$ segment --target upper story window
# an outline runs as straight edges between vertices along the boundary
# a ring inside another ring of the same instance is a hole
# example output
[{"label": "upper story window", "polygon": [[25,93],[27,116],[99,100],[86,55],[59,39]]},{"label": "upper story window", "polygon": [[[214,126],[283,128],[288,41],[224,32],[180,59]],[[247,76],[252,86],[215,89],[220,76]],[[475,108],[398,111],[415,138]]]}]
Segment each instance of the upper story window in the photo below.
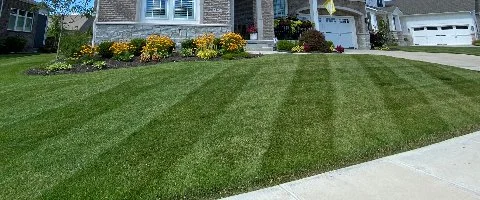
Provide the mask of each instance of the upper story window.
[{"label": "upper story window", "polygon": [[144,16],[146,20],[196,20],[196,4],[198,0],[145,0],[145,11]]},{"label": "upper story window", "polygon": [[288,15],[287,2],[287,0],[274,0],[274,5],[273,3],[274,9],[274,18],[278,18],[285,17]]},{"label": "upper story window", "polygon": [[33,23],[34,14],[31,12],[26,11],[18,9],[11,9],[10,14],[7,30],[19,31],[26,32],[31,32]]}]

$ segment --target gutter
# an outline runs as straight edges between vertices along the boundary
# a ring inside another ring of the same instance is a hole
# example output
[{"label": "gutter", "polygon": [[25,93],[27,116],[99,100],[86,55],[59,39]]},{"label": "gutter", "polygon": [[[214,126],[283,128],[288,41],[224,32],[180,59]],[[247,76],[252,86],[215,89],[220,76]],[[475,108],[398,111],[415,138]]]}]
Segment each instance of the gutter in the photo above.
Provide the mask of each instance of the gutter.
[{"label": "gutter", "polygon": [[95,7],[96,5],[95,19],[93,23],[93,31],[92,42],[92,46],[94,46],[96,42],[97,26],[98,21],[99,11],[100,0],[96,0],[96,4]]}]

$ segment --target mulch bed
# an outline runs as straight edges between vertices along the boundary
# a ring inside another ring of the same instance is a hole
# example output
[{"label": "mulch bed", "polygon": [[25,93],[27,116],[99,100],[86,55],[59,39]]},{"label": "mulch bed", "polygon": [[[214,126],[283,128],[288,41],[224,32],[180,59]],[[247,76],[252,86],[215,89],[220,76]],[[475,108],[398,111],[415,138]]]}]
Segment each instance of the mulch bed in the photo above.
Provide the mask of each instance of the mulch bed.
[{"label": "mulch bed", "polygon": [[[104,59],[106,65],[103,69],[98,69],[90,65],[74,64],[72,69],[66,70],[50,71],[40,68],[33,68],[26,71],[26,75],[46,75],[69,74],[74,74],[92,72],[105,70],[125,68],[139,67],[144,66],[149,66],[163,63],[180,62],[187,62],[210,61],[219,61],[224,60],[220,57],[214,58],[209,60],[205,60],[197,57],[183,57],[179,54],[175,54],[157,62],[147,62],[149,63],[140,62],[140,57],[135,57],[132,62],[124,62],[111,59]],[[240,58],[238,57],[234,60],[243,59],[247,59],[256,58],[262,56],[262,54],[251,54],[247,57]]]}]

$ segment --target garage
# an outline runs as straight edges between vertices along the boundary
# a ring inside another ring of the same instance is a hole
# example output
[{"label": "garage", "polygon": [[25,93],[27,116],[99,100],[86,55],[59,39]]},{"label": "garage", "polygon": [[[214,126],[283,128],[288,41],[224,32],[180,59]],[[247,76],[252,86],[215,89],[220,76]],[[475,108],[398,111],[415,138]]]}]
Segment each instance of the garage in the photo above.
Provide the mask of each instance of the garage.
[{"label": "garage", "polygon": [[318,21],[320,26],[320,31],[325,34],[326,39],[333,42],[335,46],[340,45],[346,48],[355,48],[356,44],[355,33],[355,24],[354,17],[346,16],[320,16]]},{"label": "garage", "polygon": [[430,26],[412,27],[413,31],[412,36],[414,45],[430,45],[428,46],[435,45],[468,45],[472,43],[472,34],[470,28],[468,24],[464,24],[460,25],[454,25],[434,26]]},{"label": "garage", "polygon": [[[320,30],[325,36],[326,40],[332,41],[335,46],[340,45],[345,48],[357,48],[357,40],[356,33],[355,20],[353,16],[340,16],[320,15],[318,21]],[[299,19],[304,20],[310,20],[310,17],[307,15],[298,15]]]}]

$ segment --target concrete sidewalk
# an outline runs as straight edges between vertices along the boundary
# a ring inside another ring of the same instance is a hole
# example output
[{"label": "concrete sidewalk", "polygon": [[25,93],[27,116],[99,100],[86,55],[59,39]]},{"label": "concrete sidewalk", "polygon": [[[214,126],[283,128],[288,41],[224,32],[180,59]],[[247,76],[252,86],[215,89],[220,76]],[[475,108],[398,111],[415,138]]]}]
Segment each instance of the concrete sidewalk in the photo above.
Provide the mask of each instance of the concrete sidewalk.
[{"label": "concrete sidewalk", "polygon": [[360,54],[381,55],[394,57],[398,58],[402,58],[427,62],[458,67],[462,68],[476,71],[480,71],[480,56],[467,55],[463,54],[434,53],[418,52],[391,51],[366,50],[346,50],[345,54]]},{"label": "concrete sidewalk", "polygon": [[448,200],[453,199],[480,200],[480,131],[472,134],[456,138],[426,147],[338,170],[260,190],[227,198],[229,200],[257,200],[290,199],[294,200],[303,199],[376,199],[380,200],[389,199],[423,199]]}]

